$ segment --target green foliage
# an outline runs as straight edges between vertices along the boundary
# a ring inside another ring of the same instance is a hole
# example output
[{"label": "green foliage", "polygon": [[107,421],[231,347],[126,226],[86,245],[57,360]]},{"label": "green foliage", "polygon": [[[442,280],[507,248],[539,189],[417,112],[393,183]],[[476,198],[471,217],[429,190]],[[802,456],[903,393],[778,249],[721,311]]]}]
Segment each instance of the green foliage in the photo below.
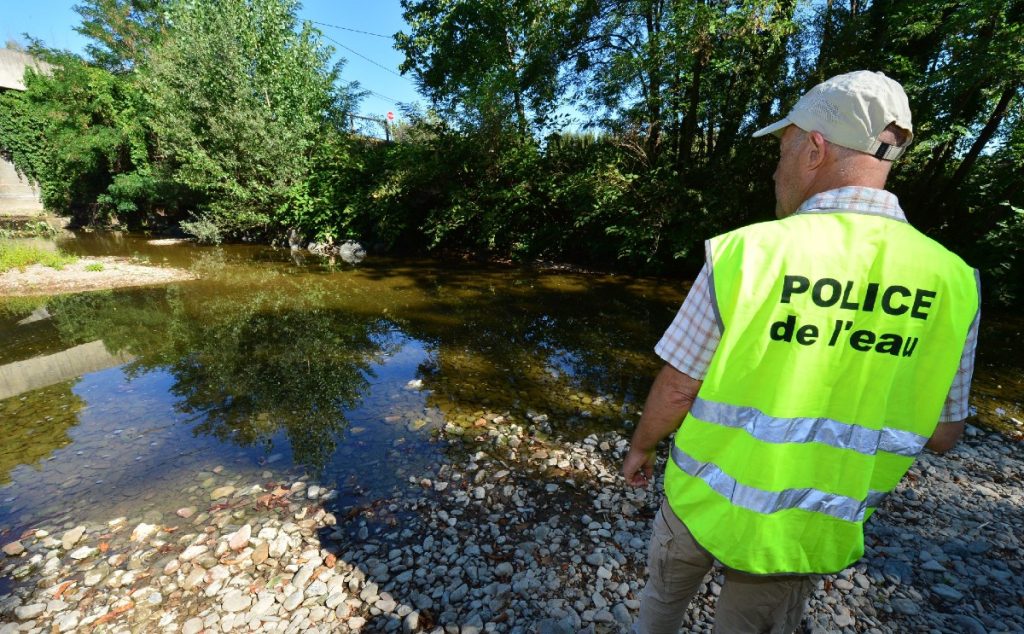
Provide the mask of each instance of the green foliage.
[{"label": "green foliage", "polygon": [[77,261],[77,257],[59,251],[49,250],[32,244],[8,240],[0,240],[0,273],[16,268],[22,271],[27,267],[36,264],[40,264],[60,271],[67,265]]},{"label": "green foliage", "polygon": [[[30,74],[27,92],[0,95],[0,147],[26,176],[40,184],[47,207],[90,221],[143,225],[184,219],[183,227],[203,241],[284,235],[289,229],[319,243],[355,238],[380,250],[473,253],[499,258],[568,260],[602,268],[649,272],[694,272],[703,260],[702,241],[709,236],[771,215],[775,144],[749,138],[752,131],[781,116],[805,89],[833,74],[863,68],[882,70],[906,85],[914,111],[915,142],[889,180],[913,223],[982,268],[985,290],[1001,301],[1021,301],[1020,210],[1024,204],[1024,4],[1019,0],[891,0],[857,1],[735,0],[696,3],[665,0],[482,0],[402,0],[408,28],[396,36],[396,47],[406,55],[401,71],[411,74],[434,107],[426,116],[408,112],[392,144],[348,133],[342,124],[357,95],[338,87],[339,72],[315,28],[298,24],[296,0],[83,0],[81,32],[93,39],[89,63],[67,55],[45,54],[55,67],[51,75]],[[567,112],[581,113],[592,133],[569,133],[561,128]]]},{"label": "green foliage", "polygon": [[221,228],[214,220],[205,215],[201,215],[192,220],[180,222],[180,226],[183,231],[196,238],[197,242],[204,244],[220,244],[223,239]]},{"label": "green foliage", "polygon": [[330,50],[321,44],[319,34],[308,22],[297,29],[297,3],[291,0],[227,0],[215,3],[199,3],[183,0],[171,3],[168,16],[174,32],[153,51],[141,77],[147,100],[153,112],[152,126],[172,167],[173,181],[200,195],[207,219],[228,234],[267,233],[275,224],[275,212],[302,216],[310,214],[309,202],[301,198],[322,139],[336,133],[347,104],[348,94],[336,87],[339,68],[329,65]]},{"label": "green foliage", "polygon": [[0,144],[23,174],[40,185],[42,200],[47,208],[71,214],[84,221],[103,222],[110,218],[120,201],[108,188],[117,176],[148,168],[146,132],[140,122],[137,89],[130,80],[89,65],[69,54],[49,57],[54,66],[51,73],[43,75],[30,70],[26,74],[26,91],[0,94]]},{"label": "green foliage", "polygon": [[104,270],[104,265],[100,262],[96,262],[86,265],[84,268],[85,271],[94,272],[100,272]]}]

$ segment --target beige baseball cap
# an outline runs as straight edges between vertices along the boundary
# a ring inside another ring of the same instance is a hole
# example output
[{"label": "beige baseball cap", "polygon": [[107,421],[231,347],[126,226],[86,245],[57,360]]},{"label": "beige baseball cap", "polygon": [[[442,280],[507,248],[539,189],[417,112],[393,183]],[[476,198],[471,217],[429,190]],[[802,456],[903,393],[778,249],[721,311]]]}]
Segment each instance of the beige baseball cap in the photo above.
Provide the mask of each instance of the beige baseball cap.
[{"label": "beige baseball cap", "polygon": [[[832,143],[873,155],[877,158],[891,161],[901,156],[913,139],[911,117],[907,96],[900,84],[880,72],[856,71],[833,77],[817,85],[804,95],[783,119],[755,132],[752,136],[759,137],[769,134],[781,135],[784,128],[792,124],[806,131],[817,131]],[[908,132],[907,140],[901,147],[879,141],[879,136],[890,123]]]}]

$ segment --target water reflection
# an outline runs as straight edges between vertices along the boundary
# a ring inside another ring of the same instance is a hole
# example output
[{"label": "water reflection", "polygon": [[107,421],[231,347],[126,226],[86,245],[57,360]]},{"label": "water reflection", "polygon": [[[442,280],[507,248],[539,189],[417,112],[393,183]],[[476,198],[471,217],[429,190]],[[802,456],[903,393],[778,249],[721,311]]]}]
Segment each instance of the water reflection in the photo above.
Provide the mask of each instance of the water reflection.
[{"label": "water reflection", "polygon": [[0,431],[3,435],[3,442],[0,451],[0,485],[11,482],[11,472],[17,467],[25,465],[37,470],[41,463],[59,449],[72,443],[69,431],[78,421],[78,415],[85,403],[71,391],[75,381],[70,381],[40,389],[37,393],[40,398],[32,400],[13,398],[0,402],[0,426]]},{"label": "water reflection", "polygon": [[[180,487],[183,478],[221,463],[299,467],[338,484],[342,495],[385,495],[417,462],[438,460],[441,447],[427,444],[428,429],[450,421],[470,428],[478,417],[500,414],[523,423],[528,413],[547,414],[551,425],[568,434],[620,426],[632,417],[657,365],[649,347],[671,317],[682,291],[676,286],[621,278],[542,273],[498,267],[441,267],[429,262],[368,261],[356,268],[311,258],[299,267],[285,252],[242,248],[157,247],[123,237],[102,242],[78,241],[72,249],[91,254],[112,250],[191,268],[201,279],[175,285],[20,300],[0,299],[0,366],[67,352],[82,346],[124,365],[88,375],[64,386],[68,414],[41,427],[28,425],[28,411],[58,399],[46,388],[0,401],[3,424],[24,427],[41,449],[20,462],[16,451],[5,452],[4,475],[11,483],[0,503],[0,521],[74,494],[82,504],[130,504],[159,486]],[[22,467],[34,460],[44,476],[33,482]]]},{"label": "water reflection", "polygon": [[124,371],[130,377],[158,369],[174,377],[169,392],[175,396],[174,409],[185,415],[195,434],[204,434],[245,447],[260,445],[272,450],[271,438],[283,430],[293,451],[294,461],[320,470],[335,449],[335,438],[346,427],[345,412],[356,406],[374,374],[370,367],[394,346],[390,336],[394,328],[384,319],[370,319],[340,310],[324,308],[323,286],[284,278],[272,286],[228,289],[219,294],[190,294],[177,287],[142,291],[96,293],[57,297],[47,305],[54,325],[65,343],[101,339],[111,353],[132,356]]}]

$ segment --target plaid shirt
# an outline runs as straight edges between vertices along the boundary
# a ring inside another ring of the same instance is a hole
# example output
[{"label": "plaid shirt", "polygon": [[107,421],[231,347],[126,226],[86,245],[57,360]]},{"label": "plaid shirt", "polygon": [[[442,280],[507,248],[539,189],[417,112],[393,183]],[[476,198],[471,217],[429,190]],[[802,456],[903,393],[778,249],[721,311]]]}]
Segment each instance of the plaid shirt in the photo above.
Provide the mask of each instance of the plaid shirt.
[{"label": "plaid shirt", "polygon": [[[706,262],[673,321],[655,347],[655,351],[665,362],[694,379],[703,380],[721,336],[708,283],[709,256],[706,252]],[[895,196],[888,191],[864,187],[844,187],[817,194],[805,201],[795,213],[822,213],[838,209],[880,215],[906,222],[906,218]],[[980,309],[970,328],[963,350],[959,366],[944,404],[939,422],[955,422],[967,418],[969,390],[973,374],[980,315]]]}]

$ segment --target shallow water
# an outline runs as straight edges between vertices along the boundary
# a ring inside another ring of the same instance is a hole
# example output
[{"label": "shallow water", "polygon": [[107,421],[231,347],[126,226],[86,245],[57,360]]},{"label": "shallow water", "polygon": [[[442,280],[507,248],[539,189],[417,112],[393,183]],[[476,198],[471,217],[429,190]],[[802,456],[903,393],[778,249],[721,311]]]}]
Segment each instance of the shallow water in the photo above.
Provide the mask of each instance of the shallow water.
[{"label": "shallow water", "polygon": [[310,474],[340,492],[342,505],[384,497],[424,465],[459,459],[442,442],[431,442],[431,431],[448,421],[472,429],[478,419],[500,416],[523,425],[536,417],[541,428],[571,436],[632,424],[659,363],[650,349],[677,309],[686,285],[675,281],[561,273],[495,266],[449,266],[431,262],[371,258],[357,266],[260,247],[155,246],[127,235],[90,234],[62,243],[63,249],[81,254],[130,256],[197,271],[199,281],[163,286],[37,298],[0,298],[0,378],[6,368],[9,396],[0,401],[0,536],[20,534],[26,528],[150,512],[166,514],[179,492],[221,467],[256,480],[264,470]]}]

